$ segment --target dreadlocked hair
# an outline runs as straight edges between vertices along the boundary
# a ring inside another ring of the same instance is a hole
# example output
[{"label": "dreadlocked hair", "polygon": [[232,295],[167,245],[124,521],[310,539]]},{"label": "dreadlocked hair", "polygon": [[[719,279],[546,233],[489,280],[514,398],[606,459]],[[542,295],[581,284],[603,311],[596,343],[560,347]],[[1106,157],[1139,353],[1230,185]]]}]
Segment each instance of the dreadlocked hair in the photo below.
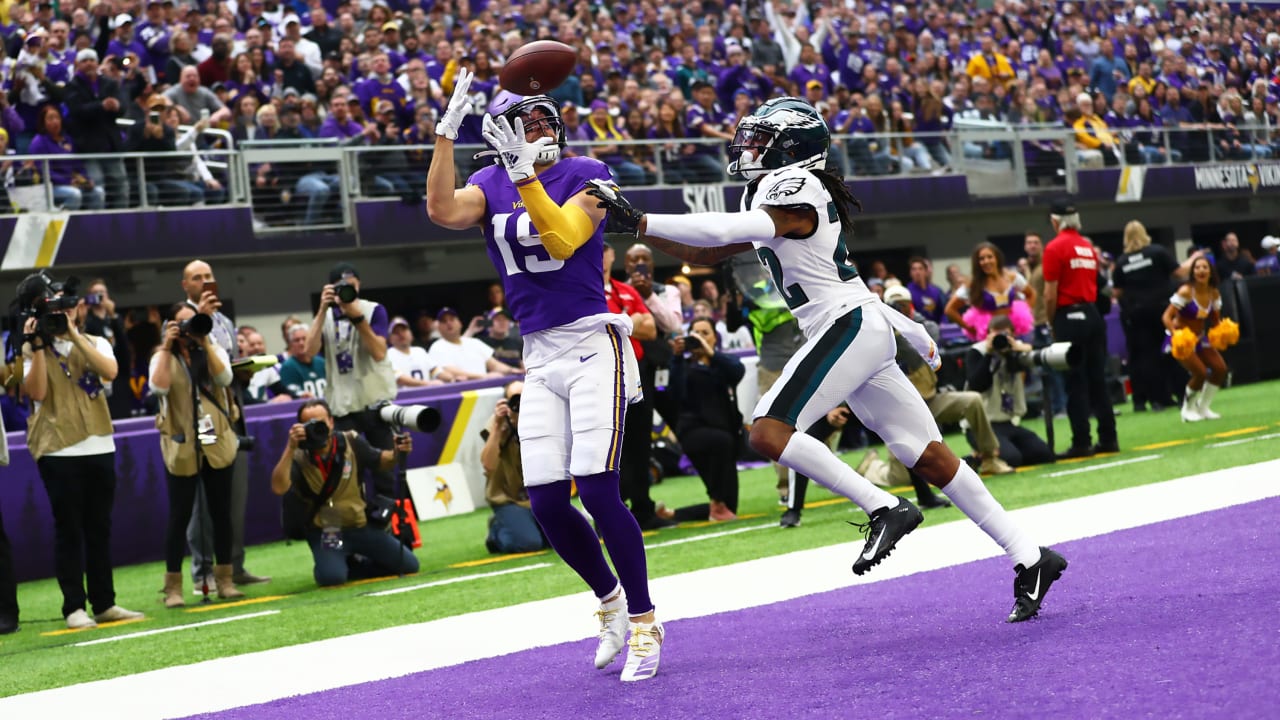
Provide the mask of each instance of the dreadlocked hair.
[{"label": "dreadlocked hair", "polygon": [[829,163],[826,168],[810,170],[820,181],[835,203],[837,214],[841,227],[841,233],[845,238],[847,242],[853,238],[853,225],[851,217],[851,209],[856,209],[860,214],[863,209],[861,202],[854,196],[838,171],[838,167],[834,167]]}]

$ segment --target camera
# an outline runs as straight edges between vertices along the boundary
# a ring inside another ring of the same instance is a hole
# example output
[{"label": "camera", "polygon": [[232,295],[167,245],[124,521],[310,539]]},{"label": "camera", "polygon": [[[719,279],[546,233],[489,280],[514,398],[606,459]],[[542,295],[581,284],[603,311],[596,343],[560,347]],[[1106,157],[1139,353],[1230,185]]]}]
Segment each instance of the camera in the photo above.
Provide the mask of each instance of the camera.
[{"label": "camera", "polygon": [[299,443],[299,447],[305,450],[313,452],[317,452],[323,449],[330,439],[330,430],[327,424],[321,419],[311,419],[304,424],[304,429],[306,436],[304,440]]},{"label": "camera", "polygon": [[256,448],[256,437],[249,435],[237,435],[237,448],[239,452],[253,452]]},{"label": "camera", "polygon": [[183,334],[198,338],[206,337],[211,331],[213,327],[213,322],[210,315],[199,313],[183,321],[179,325],[179,329]]},{"label": "camera", "polygon": [[382,421],[395,427],[427,433],[435,431],[440,425],[441,417],[438,410],[429,406],[419,405],[400,406],[387,401],[371,405],[369,410],[377,412]]},{"label": "camera", "polygon": [[687,335],[681,338],[684,344],[684,348],[686,352],[692,352],[695,350],[704,348],[700,337],[693,335]]},{"label": "camera", "polygon": [[512,413],[519,413],[522,395],[521,393],[516,393],[506,400],[508,407]]},{"label": "camera", "polygon": [[18,316],[18,326],[24,326],[28,318],[37,318],[36,330],[29,336],[22,336],[27,342],[37,337],[49,342],[52,337],[68,332],[70,326],[69,319],[65,312],[74,308],[80,303],[80,297],[75,294],[80,280],[70,276],[65,282],[55,282],[42,270],[24,279],[17,289],[17,296],[11,308]]},{"label": "camera", "polygon": [[991,338],[992,349],[1005,357],[1011,358],[1024,369],[1043,368],[1058,371],[1066,370],[1079,364],[1081,350],[1073,347],[1072,342],[1057,342],[1043,348],[1022,352],[1014,352],[1008,334],[1000,333]]},{"label": "camera", "polygon": [[101,305],[103,298],[103,293],[90,293],[83,297],[87,306],[96,306]]},{"label": "camera", "polygon": [[344,304],[348,304],[355,301],[359,296],[357,287],[349,281],[345,279],[333,285],[335,295],[340,303]]},{"label": "camera", "polygon": [[159,111],[151,111],[148,116],[148,122],[151,124],[159,124],[161,121],[161,117]]}]

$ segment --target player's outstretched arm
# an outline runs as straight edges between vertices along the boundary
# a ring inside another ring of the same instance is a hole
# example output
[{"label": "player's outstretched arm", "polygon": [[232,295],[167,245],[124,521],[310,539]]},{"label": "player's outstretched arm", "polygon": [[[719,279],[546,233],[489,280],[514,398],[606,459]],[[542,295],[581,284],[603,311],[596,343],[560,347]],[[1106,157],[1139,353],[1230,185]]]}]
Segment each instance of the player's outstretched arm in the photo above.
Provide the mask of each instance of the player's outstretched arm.
[{"label": "player's outstretched arm", "polygon": [[454,145],[462,120],[469,111],[471,101],[468,94],[472,75],[464,69],[459,69],[449,105],[437,125],[437,140],[428,173],[426,193],[427,211],[432,222],[446,228],[458,230],[474,227],[482,221],[486,205],[483,191],[475,187],[456,188],[456,170],[454,160]]},{"label": "player's outstretched arm", "polygon": [[[744,237],[736,233],[737,221],[747,214],[705,213],[684,216],[647,214],[632,205],[614,184],[592,179],[587,194],[599,200],[597,207],[608,211],[606,231],[631,235],[682,261],[699,265],[713,265],[735,254],[750,249],[750,240],[757,234],[766,234],[772,239],[773,224],[767,216],[749,218],[745,224],[754,226],[750,235]],[[660,225],[672,217],[676,220],[668,230],[655,231],[650,221],[654,218]]]}]

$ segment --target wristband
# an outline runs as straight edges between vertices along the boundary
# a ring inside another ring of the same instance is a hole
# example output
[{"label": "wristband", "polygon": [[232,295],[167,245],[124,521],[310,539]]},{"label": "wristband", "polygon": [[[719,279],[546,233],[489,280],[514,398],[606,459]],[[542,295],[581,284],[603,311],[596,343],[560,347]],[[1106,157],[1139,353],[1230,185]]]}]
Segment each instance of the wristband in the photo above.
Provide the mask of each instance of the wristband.
[{"label": "wristband", "polygon": [[357,325],[364,322],[366,318],[364,315],[349,316],[348,319],[353,325]]}]

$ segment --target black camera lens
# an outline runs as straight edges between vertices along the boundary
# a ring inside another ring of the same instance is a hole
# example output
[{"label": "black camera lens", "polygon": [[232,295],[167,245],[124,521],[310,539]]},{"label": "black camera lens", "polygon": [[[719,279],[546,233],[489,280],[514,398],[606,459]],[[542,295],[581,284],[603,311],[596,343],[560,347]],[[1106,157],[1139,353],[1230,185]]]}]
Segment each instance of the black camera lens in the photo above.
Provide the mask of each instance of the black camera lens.
[{"label": "black camera lens", "polygon": [[194,337],[202,338],[206,336],[211,332],[213,325],[212,317],[206,314],[199,313],[183,321],[179,324],[179,328],[182,333]]},{"label": "black camera lens", "polygon": [[306,436],[305,440],[299,445],[304,449],[311,451],[319,451],[328,443],[330,436],[330,430],[327,424],[323,420],[317,419],[308,420],[304,425]]},{"label": "black camera lens", "polygon": [[517,393],[507,399],[508,406],[511,412],[516,413],[520,413],[520,408],[522,393]]},{"label": "black camera lens", "polygon": [[355,301],[359,296],[357,288],[352,284],[346,281],[343,281],[336,284],[334,287],[335,294],[340,303],[347,304]]},{"label": "black camera lens", "polygon": [[1003,352],[1010,349],[1011,345],[1009,337],[1003,333],[998,333],[992,337],[992,346],[995,351]]},{"label": "black camera lens", "polygon": [[59,312],[42,315],[40,321],[40,329],[44,334],[51,335],[61,335],[69,331],[69,320],[67,316]]}]

